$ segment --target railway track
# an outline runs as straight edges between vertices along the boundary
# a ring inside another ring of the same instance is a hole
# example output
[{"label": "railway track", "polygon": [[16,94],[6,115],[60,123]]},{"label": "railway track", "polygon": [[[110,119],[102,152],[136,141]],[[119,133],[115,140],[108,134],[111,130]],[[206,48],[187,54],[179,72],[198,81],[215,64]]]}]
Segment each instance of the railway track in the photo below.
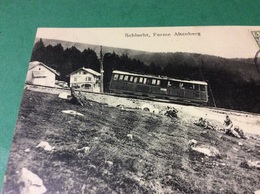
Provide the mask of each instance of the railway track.
[{"label": "railway track", "polygon": [[[189,106],[193,106],[207,108],[215,112],[221,112],[225,114],[230,113],[239,115],[243,114],[244,115],[251,115],[260,116],[260,114],[259,113],[255,113],[237,110],[223,108],[217,107],[208,106],[204,104],[200,104],[187,101],[181,101],[165,99],[143,96],[131,94],[113,93],[108,92],[102,93],[87,91],[75,89],[75,91],[79,91],[83,93],[89,94],[93,94],[103,96],[101,95],[109,96],[120,97],[129,99],[133,99],[146,100],[156,102],[166,103],[173,104],[184,105]],[[57,94],[66,91],[66,92],[70,92],[70,88],[60,88],[47,86],[35,85],[31,85],[27,84],[24,88],[29,88],[33,90],[40,90],[51,93],[55,93]]]}]

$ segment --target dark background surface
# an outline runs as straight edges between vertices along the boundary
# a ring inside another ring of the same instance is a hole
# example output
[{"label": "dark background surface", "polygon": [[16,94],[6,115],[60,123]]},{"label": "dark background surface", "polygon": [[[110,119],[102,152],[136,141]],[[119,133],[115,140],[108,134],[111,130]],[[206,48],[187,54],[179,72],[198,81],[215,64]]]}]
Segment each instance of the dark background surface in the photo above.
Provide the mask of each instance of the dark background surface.
[{"label": "dark background surface", "polygon": [[0,133],[0,188],[1,188],[7,161],[22,95],[26,73],[30,59],[37,27],[122,27],[175,26],[201,26],[224,25],[245,25],[260,26],[259,1],[227,1],[223,0],[219,1],[199,1],[167,0],[160,2],[153,0],[140,2],[136,0],[128,1],[117,0],[113,1],[94,0],[86,1],[81,0],[75,1],[65,0],[61,1],[55,0],[36,1],[32,0],[23,1],[13,0],[0,0],[0,65],[2,74],[0,77]]}]

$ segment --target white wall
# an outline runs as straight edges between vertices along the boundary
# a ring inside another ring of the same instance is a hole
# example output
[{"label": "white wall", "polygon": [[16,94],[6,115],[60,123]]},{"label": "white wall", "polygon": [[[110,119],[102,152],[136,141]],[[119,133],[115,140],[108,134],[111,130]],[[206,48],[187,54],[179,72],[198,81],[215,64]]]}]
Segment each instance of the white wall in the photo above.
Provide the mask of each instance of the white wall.
[{"label": "white wall", "polygon": [[[26,79],[26,83],[38,85],[48,86],[55,87],[55,79],[56,75],[48,69],[45,67],[41,65],[38,65],[28,71],[27,74]],[[35,77],[33,75],[33,71],[45,72],[46,77],[41,78]]]}]

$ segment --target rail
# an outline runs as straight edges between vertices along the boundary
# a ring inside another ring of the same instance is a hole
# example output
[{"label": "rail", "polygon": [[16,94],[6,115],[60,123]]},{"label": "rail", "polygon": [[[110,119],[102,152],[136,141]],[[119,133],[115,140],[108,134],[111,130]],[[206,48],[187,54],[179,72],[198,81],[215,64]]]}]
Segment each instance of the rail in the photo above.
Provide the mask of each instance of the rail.
[{"label": "rail", "polygon": [[[249,115],[247,114],[253,115],[260,116],[260,113],[255,113],[237,110],[223,108],[217,107],[213,107],[199,104],[188,102],[182,101],[178,101],[163,99],[153,98],[142,96],[126,94],[110,93],[101,93],[88,91],[84,91],[80,89],[74,89],[75,91],[79,91],[83,93],[88,93],[103,96],[101,95],[112,96],[127,98],[131,98],[143,100],[148,100],[158,102],[170,103],[175,104],[188,105],[202,107],[210,109],[213,111],[221,111],[224,113],[241,114],[242,114]],[[57,94],[65,91],[70,92],[70,88],[64,88],[47,86],[37,85],[27,84],[26,83],[25,88],[32,89],[34,88],[42,90],[45,92],[50,93],[55,93]]]}]

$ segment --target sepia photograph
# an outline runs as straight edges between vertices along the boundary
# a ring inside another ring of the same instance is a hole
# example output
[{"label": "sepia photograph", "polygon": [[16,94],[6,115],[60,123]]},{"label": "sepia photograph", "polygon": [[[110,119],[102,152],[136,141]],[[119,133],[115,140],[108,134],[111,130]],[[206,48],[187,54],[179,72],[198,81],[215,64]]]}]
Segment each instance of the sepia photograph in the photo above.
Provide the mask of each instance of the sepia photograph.
[{"label": "sepia photograph", "polygon": [[171,193],[175,194],[190,193],[260,193],[260,26],[208,26],[206,27],[159,27],[113,28],[38,28],[31,54],[18,116],[3,185],[2,194],[78,194]]}]

